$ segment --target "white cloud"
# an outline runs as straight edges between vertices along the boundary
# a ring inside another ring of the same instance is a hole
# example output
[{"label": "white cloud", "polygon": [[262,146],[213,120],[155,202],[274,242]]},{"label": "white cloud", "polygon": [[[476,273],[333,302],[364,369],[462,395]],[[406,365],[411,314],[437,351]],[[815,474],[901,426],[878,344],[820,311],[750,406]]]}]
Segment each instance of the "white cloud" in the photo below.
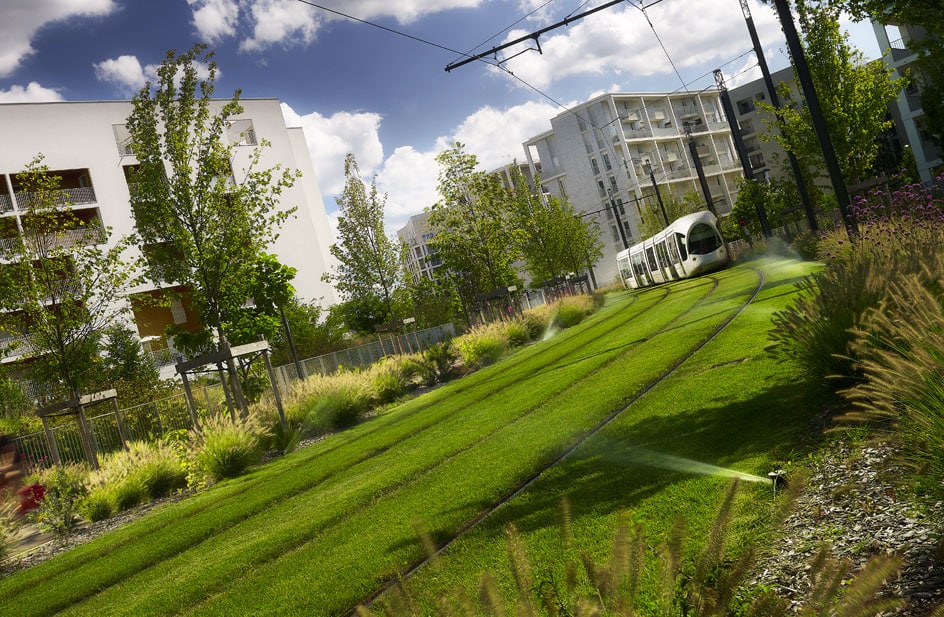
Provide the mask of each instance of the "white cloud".
[{"label": "white cloud", "polygon": [[488,171],[515,161],[524,161],[524,152],[522,144],[525,140],[550,128],[549,119],[562,111],[559,107],[546,103],[528,102],[505,110],[500,110],[487,106],[480,109],[465,119],[456,129],[450,141],[457,141],[463,143],[467,151],[476,155],[481,166]]},{"label": "white cloud", "polygon": [[214,43],[226,37],[235,36],[239,10],[238,3],[234,0],[187,0],[189,5],[193,8],[193,23],[198,32],[210,43]]},{"label": "white cloud", "polygon": [[37,31],[46,24],[78,17],[104,16],[109,14],[118,7],[113,0],[5,0],[0,6],[0,78],[13,74],[23,59],[34,52],[31,42]]},{"label": "white cloud", "polygon": [[40,102],[61,101],[64,99],[57,90],[44,87],[36,82],[30,82],[25,88],[18,85],[13,85],[7,90],[0,90],[0,103]]},{"label": "white cloud", "polygon": [[324,116],[316,112],[300,115],[285,103],[281,105],[287,126],[299,126],[303,127],[309,151],[320,181],[320,189],[327,200],[342,192],[344,184],[344,158],[349,152],[354,154],[362,174],[366,177],[372,176],[383,162],[383,149],[379,138],[380,114],[368,112],[339,112],[329,116]]},{"label": "white cloud", "polygon": [[458,8],[473,8],[479,6],[484,0],[360,0],[356,2],[337,0],[321,0],[320,5],[338,12],[327,11],[292,0],[187,0],[193,12],[193,25],[199,35],[211,43],[216,43],[225,38],[242,37],[240,48],[245,51],[259,51],[274,45],[310,44],[323,23],[343,19],[343,13],[366,21],[389,16],[406,25],[424,15]]},{"label": "white cloud", "polygon": [[145,71],[137,57],[132,55],[121,55],[121,56],[94,64],[94,70],[97,80],[116,84],[120,89],[132,91],[140,89],[146,82],[148,78],[145,74]]},{"label": "white cloud", "polygon": [[318,28],[317,14],[312,7],[293,0],[255,0],[249,9],[253,26],[251,37],[242,41],[240,48],[246,51],[256,51],[264,49],[274,44],[285,44],[300,43],[306,45],[313,40]]},{"label": "white cloud", "polygon": [[[114,84],[122,94],[134,93],[144,86],[147,81],[156,82],[158,77],[157,72],[159,65],[155,64],[148,64],[142,67],[138,57],[131,55],[122,55],[116,58],[104,60],[93,65],[96,78],[100,81]],[[209,67],[204,63],[196,62],[195,66],[198,79],[205,80],[209,78]],[[217,68],[216,79],[218,80],[223,73]]]},{"label": "white cloud", "polygon": [[[631,6],[608,9],[585,18],[568,27],[553,31],[540,39],[543,54],[529,52],[510,60],[506,66],[518,76],[535,87],[545,88],[557,80],[574,75],[603,74],[607,72],[630,76],[647,76],[673,73],[672,65],[653,32],[658,34],[677,68],[682,69],[712,61],[723,63],[750,48],[750,39],[738,3],[718,3],[712,0],[691,0],[687,2],[661,3],[647,10],[653,28],[641,11]],[[773,10],[755,1],[751,3],[753,19],[762,42],[768,46],[780,39],[780,28]],[[527,34],[523,29],[508,33],[505,40],[509,41]],[[504,51],[507,57],[511,56],[529,45],[524,44]]]},{"label": "white cloud", "polygon": [[379,192],[387,194],[387,202],[385,212],[385,223],[387,232],[391,235],[404,226],[408,218],[433,205],[439,198],[437,191],[438,175],[439,169],[435,159],[438,152],[446,148],[446,144],[440,142],[432,151],[421,152],[410,146],[403,146],[395,149],[392,155],[388,157],[376,178]]}]

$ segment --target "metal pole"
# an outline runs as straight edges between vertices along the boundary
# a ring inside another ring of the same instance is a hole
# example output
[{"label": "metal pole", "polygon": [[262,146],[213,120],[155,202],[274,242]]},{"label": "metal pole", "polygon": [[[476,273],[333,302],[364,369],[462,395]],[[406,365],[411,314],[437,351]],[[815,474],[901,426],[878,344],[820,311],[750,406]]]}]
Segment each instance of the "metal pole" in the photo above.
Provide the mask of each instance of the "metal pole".
[{"label": "metal pole", "polygon": [[849,235],[854,236],[858,234],[857,224],[849,211],[849,198],[847,189],[828,130],[819,100],[787,0],[774,0],[774,1],[796,71],[824,157],[827,169],[843,221]]},{"label": "metal pole", "polygon": [[615,220],[616,221],[619,233],[624,249],[629,247],[629,246],[622,223],[617,206],[613,197],[613,193],[611,189],[607,189],[609,194],[609,204],[612,209]]},{"label": "metal pole", "polygon": [[[753,173],[739,126],[728,91],[725,85],[722,71],[718,69],[713,72],[718,87],[724,112],[731,128],[733,141],[741,163],[744,175],[748,181],[753,182]],[[769,239],[773,235],[763,203],[755,203],[755,209],[765,237]]]},{"label": "metal pole", "polygon": [[687,125],[685,130],[688,137],[688,144],[690,153],[692,157],[701,188],[709,211],[717,217],[717,213],[714,207],[713,202],[698,152],[694,137],[692,135]]},{"label": "metal pole", "polygon": [[650,177],[664,221],[666,227],[669,227],[669,222],[665,208],[658,185],[655,178],[652,164],[650,160],[647,164]]},{"label": "metal pole", "polygon": [[[779,126],[783,124],[783,118],[779,111],[781,107],[781,103],[772,79],[766,60],[750,11],[747,0],[741,0],[741,6],[753,45],[755,53],[771,103],[777,111],[776,118]],[[811,233],[819,230],[809,192],[803,178],[802,170],[795,155],[788,150],[787,155]]]},{"label": "metal pole", "polygon": [[297,379],[302,380],[306,379],[307,375],[304,370],[303,366],[301,365],[290,328],[284,313],[283,307],[279,305],[279,310],[282,326],[285,331],[290,351],[296,371]]}]

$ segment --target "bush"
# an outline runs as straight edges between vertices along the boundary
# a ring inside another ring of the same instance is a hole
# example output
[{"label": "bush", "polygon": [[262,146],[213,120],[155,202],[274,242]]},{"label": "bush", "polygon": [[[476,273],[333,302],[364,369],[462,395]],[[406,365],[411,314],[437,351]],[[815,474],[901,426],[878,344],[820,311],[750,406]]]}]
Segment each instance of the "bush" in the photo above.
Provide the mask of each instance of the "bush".
[{"label": "bush", "polygon": [[775,315],[770,351],[776,356],[793,360],[814,380],[825,380],[835,388],[851,385],[862,378],[853,343],[857,336],[852,330],[860,329],[866,312],[877,307],[886,299],[893,282],[915,275],[927,284],[938,276],[925,268],[944,249],[944,204],[929,191],[916,187],[906,187],[889,195],[878,192],[855,199],[854,212],[859,222],[860,235],[852,242],[843,229],[826,233],[819,238],[818,249],[825,268],[799,284],[800,294],[794,305]]},{"label": "bush", "polygon": [[505,331],[510,345],[513,347],[520,347],[525,345],[531,341],[532,337],[527,323],[523,319],[506,323]]},{"label": "bush", "polygon": [[375,364],[364,372],[366,378],[370,383],[374,400],[381,405],[393,402],[402,396],[410,389],[411,383],[409,377],[409,363],[406,359],[396,358],[386,358]]},{"label": "bush", "polygon": [[16,511],[17,507],[14,501],[9,499],[0,500],[0,562],[4,561],[9,555],[11,547],[13,547],[15,542],[16,529],[18,522],[16,515]]},{"label": "bush", "polygon": [[45,494],[38,509],[31,515],[40,529],[54,533],[60,539],[65,539],[77,524],[78,503],[85,494],[87,471],[84,467],[77,465],[58,465],[40,472],[37,482],[45,487]]},{"label": "bush", "polygon": [[189,455],[191,466],[191,484],[201,484],[239,476],[251,466],[260,462],[263,454],[266,441],[266,432],[257,418],[252,415],[246,418],[233,420],[227,416],[219,416],[205,420],[201,432],[192,431],[189,436]]},{"label": "bush", "polygon": [[586,295],[581,295],[577,296],[567,296],[557,301],[554,306],[556,310],[556,316],[555,321],[560,327],[565,328],[571,327],[581,322],[584,318],[593,313],[596,307],[593,297]]},{"label": "bush", "polygon": [[508,344],[502,327],[492,324],[477,327],[468,333],[453,340],[453,346],[459,356],[468,367],[475,369],[494,363],[503,355],[507,348]]},{"label": "bush", "polygon": [[79,502],[78,507],[79,511],[83,518],[91,522],[95,522],[107,519],[115,514],[115,499],[111,487],[106,485],[101,485],[91,489],[87,495]]}]

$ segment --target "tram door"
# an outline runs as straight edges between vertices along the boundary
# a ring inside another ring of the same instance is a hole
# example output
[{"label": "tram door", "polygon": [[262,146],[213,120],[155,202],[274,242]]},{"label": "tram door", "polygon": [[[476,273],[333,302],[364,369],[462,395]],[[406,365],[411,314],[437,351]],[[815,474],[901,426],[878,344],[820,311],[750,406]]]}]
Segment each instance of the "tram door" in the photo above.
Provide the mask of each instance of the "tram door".
[{"label": "tram door", "polygon": [[687,274],[684,267],[683,260],[680,256],[677,243],[674,234],[667,236],[665,243],[672,262],[673,263],[680,278],[684,278]]},{"label": "tram door", "polygon": [[665,282],[666,278],[664,276],[656,255],[654,245],[645,246],[645,255],[651,279],[655,283]]},{"label": "tram door", "polygon": [[652,285],[653,281],[649,275],[648,267],[646,266],[642,249],[630,255],[630,258],[635,279],[640,287],[643,286]]},{"label": "tram door", "polygon": [[664,239],[657,244],[656,245],[656,252],[662,266],[662,271],[666,280],[677,280],[680,278],[671,260],[666,247],[666,242]]}]

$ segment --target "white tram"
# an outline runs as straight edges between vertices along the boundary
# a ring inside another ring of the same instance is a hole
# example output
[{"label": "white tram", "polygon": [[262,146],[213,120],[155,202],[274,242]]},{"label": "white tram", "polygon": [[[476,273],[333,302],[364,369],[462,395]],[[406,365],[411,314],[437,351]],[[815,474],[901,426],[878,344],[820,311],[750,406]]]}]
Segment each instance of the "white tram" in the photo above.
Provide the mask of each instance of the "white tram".
[{"label": "white tram", "polygon": [[702,211],[675,219],[669,226],[648,239],[618,253],[617,264],[625,288],[639,288],[694,276],[725,267],[728,263],[728,254],[717,227],[717,220],[711,212]]}]

